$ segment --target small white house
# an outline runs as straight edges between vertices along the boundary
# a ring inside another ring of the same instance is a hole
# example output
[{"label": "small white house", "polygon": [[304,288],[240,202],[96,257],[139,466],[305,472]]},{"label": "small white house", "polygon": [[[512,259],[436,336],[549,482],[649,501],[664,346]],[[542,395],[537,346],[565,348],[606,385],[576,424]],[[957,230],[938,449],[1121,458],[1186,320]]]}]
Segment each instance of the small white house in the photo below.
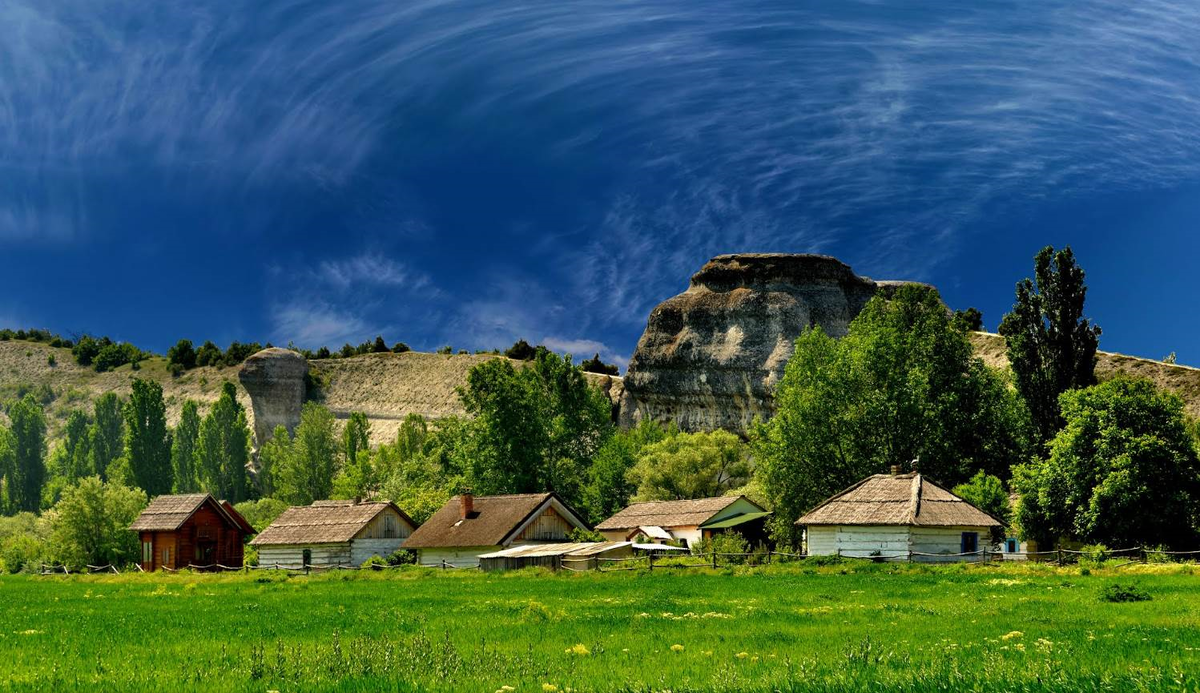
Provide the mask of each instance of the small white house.
[{"label": "small white house", "polygon": [[362,502],[348,500],[344,501],[318,501],[309,506],[291,507],[249,543],[257,549],[259,566],[277,565],[290,567],[307,566],[324,567],[360,565],[374,555],[385,558],[404,547],[406,539],[416,530],[415,523],[392,502]]},{"label": "small white house", "polygon": [[999,547],[992,545],[992,530],[1003,525],[1000,521],[916,472],[873,475],[827,500],[797,520],[796,524],[806,528],[808,555],[837,555],[885,560],[944,561],[971,560],[985,550],[996,551]]},{"label": "small white house", "polygon": [[476,497],[468,492],[451,499],[417,530],[406,543],[406,548],[416,550],[419,564],[427,566],[478,567],[482,554],[491,554],[511,546],[530,544],[567,542],[574,529],[589,530],[586,521],[554,493],[500,495]]},{"label": "small white house", "polygon": [[675,541],[691,547],[714,534],[729,531],[740,533],[754,545],[766,540],[765,523],[772,513],[743,496],[722,496],[702,499],[640,502],[632,504],[600,523],[596,529],[609,541],[630,541],[652,543]]}]

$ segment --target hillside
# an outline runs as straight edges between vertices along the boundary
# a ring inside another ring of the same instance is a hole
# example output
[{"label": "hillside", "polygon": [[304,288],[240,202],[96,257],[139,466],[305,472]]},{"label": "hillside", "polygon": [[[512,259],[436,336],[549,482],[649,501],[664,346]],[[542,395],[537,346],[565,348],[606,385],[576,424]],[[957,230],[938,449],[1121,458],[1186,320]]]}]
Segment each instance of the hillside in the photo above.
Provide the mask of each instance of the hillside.
[{"label": "hillside", "polygon": [[[1162,388],[1178,394],[1184,401],[1187,414],[1200,419],[1200,369],[1120,354],[1100,351],[1098,355],[1096,373],[1099,380],[1104,381],[1121,374],[1149,379]],[[1009,368],[1004,340],[999,334],[977,332],[970,335],[976,354],[992,367]]]}]

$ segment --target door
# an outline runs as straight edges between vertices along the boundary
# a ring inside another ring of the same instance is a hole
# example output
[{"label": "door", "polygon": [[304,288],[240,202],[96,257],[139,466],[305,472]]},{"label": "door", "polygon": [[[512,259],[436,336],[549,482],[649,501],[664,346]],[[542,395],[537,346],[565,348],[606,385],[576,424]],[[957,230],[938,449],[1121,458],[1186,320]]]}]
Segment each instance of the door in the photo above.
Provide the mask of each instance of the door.
[{"label": "door", "polygon": [[961,553],[966,554],[978,552],[978,532],[963,532],[961,536]]}]

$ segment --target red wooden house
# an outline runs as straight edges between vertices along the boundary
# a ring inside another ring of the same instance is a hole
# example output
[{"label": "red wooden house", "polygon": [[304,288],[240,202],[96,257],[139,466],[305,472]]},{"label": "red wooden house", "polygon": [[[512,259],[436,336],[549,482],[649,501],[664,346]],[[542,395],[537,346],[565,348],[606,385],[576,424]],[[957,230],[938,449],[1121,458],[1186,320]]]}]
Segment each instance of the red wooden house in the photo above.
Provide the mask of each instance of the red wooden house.
[{"label": "red wooden house", "polygon": [[190,566],[214,566],[241,567],[243,562],[243,547],[248,536],[254,534],[254,528],[226,501],[218,501],[209,494],[188,494],[184,495],[165,495],[156,497],[129,528],[139,533],[141,548],[140,565],[145,572],[164,568],[174,570]]}]

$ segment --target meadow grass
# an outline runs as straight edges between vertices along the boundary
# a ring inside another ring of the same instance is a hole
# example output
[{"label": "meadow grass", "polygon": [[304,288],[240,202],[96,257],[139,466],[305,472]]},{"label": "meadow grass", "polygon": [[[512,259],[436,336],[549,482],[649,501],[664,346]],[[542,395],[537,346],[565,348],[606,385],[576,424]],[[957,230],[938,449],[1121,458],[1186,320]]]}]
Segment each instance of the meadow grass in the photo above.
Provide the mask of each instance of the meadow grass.
[{"label": "meadow grass", "polygon": [[[854,563],[829,566],[796,565],[738,569],[585,574],[442,572],[423,569],[291,576],[277,573],[43,577],[19,576],[0,578],[0,690],[407,691],[836,691],[1200,690],[1200,578],[1187,566],[1150,565],[1090,569],[1031,566],[912,566]],[[1136,584],[1151,600],[1115,604],[1102,598],[1112,585]]]}]

